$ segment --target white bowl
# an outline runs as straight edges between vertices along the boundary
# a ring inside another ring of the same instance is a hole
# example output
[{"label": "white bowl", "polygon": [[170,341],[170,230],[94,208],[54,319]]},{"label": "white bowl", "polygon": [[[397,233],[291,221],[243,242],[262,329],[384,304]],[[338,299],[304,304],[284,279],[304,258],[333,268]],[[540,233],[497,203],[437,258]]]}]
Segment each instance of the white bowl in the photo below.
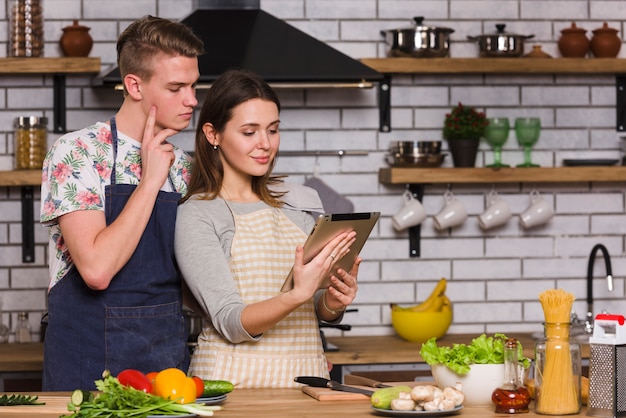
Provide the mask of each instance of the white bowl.
[{"label": "white bowl", "polygon": [[504,376],[504,364],[475,364],[470,366],[470,371],[464,375],[460,375],[449,369],[446,365],[431,365],[431,371],[437,385],[442,388],[449,386],[455,387],[458,381],[462,384],[461,390],[465,393],[465,399],[464,406],[472,407],[479,406],[494,406],[491,400],[492,392],[498,387],[503,384]]}]

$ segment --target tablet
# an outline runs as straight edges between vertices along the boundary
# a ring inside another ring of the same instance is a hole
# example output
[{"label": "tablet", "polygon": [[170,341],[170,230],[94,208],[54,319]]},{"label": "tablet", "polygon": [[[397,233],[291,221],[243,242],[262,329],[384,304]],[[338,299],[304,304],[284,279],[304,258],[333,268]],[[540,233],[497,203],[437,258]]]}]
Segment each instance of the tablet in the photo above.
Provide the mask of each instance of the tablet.
[{"label": "tablet", "polygon": [[[317,255],[329,241],[342,232],[354,230],[356,233],[356,241],[351,245],[350,250],[345,256],[334,265],[333,271],[339,268],[349,271],[369,236],[380,215],[380,212],[363,212],[361,213],[331,214],[323,214],[319,216],[311,232],[304,245],[304,262],[307,263]],[[283,293],[293,288],[293,268],[289,273],[281,289]],[[327,288],[330,284],[330,277],[327,277],[319,288]]]}]

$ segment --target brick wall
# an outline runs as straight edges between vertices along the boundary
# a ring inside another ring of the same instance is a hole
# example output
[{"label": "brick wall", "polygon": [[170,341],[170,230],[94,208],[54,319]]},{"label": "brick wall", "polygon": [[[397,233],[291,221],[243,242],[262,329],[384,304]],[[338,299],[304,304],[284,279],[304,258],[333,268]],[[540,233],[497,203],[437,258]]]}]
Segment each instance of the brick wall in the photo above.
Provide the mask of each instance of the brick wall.
[{"label": "brick wall", "polygon": [[[312,174],[317,159],[321,179],[352,200],[357,211],[378,210],[384,215],[363,252],[359,294],[354,306],[359,311],[346,314],[345,322],[354,326],[349,335],[391,334],[389,302],[410,304],[423,299],[441,276],[450,279],[448,294],[454,304],[454,322],[449,332],[540,331],[543,315],[536,296],[543,290],[557,286],[572,292],[579,298],[573,307],[580,317],[585,314],[587,256],[595,243],[604,243],[610,251],[616,280],[613,294],[606,290],[603,264],[598,260],[594,287],[595,309],[623,313],[626,225],[624,183],[590,183],[507,184],[494,187],[517,215],[527,207],[533,186],[554,205],[556,215],[549,224],[530,230],[521,229],[515,217],[504,227],[483,233],[475,217],[484,210],[491,184],[449,185],[466,206],[470,218],[461,226],[445,232],[435,231],[430,217],[422,224],[421,258],[409,258],[407,232],[395,232],[389,218],[401,207],[403,187],[378,184],[378,169],[386,166],[384,157],[390,140],[440,139],[444,114],[459,101],[479,107],[490,116],[540,116],[544,130],[532,156],[541,166],[559,166],[564,158],[620,158],[620,133],[615,130],[615,76],[598,75],[473,75],[395,76],[392,81],[392,132],[379,133],[376,90],[292,90],[279,92],[284,108],[282,115],[282,150],[367,150],[367,156],[281,157],[277,169],[299,183]],[[495,23],[504,22],[511,33],[536,35],[526,45],[541,44],[543,50],[558,58],[557,39],[572,22],[590,31],[606,21],[623,36],[626,25],[626,11],[621,0],[491,0],[261,0],[262,8],[353,57],[383,57],[386,51],[379,30],[410,26],[412,16],[425,15],[425,25],[453,27],[451,57],[477,57],[477,46],[466,37],[495,31]],[[32,325],[37,330],[39,315],[45,310],[47,279],[47,238],[45,229],[36,225],[36,262],[21,264],[20,189],[1,187],[0,192],[0,296],[4,303],[2,321],[13,327],[19,310],[29,311]],[[44,0],[46,56],[59,56],[58,40],[62,29],[76,19],[88,26],[95,43],[91,56],[101,57],[104,69],[115,62],[115,38],[130,20],[149,13],[177,19],[186,16],[192,8],[192,0],[123,0],[100,2],[89,0]],[[52,116],[52,77],[30,76],[0,76],[0,170],[13,169],[12,121],[17,115],[28,114]],[[107,120],[120,103],[120,93],[90,86],[89,77],[73,76],[67,80],[68,129],[77,129],[96,120]],[[424,206],[431,216],[440,209],[446,184],[425,188]],[[524,158],[512,133],[503,151],[503,162],[515,165]],[[0,43],[6,43],[6,1],[0,1]],[[492,162],[492,152],[486,144],[481,144],[477,166]],[[190,129],[174,141],[190,151],[193,143]],[[626,57],[626,48],[621,48],[620,57]],[[49,132],[50,143],[58,135]]]}]

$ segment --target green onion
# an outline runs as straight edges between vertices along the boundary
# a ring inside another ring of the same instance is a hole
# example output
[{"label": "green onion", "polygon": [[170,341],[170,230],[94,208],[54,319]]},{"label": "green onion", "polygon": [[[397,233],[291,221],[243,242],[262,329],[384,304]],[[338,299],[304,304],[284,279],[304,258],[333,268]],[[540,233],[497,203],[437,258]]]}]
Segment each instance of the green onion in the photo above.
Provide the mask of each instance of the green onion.
[{"label": "green onion", "polygon": [[144,418],[150,415],[170,415],[193,414],[203,417],[212,416],[214,411],[221,410],[221,406],[208,406],[194,403],[186,404],[178,404],[176,399],[168,399],[128,387],[120,384],[118,379],[105,372],[103,379],[95,381],[97,389],[101,392],[92,399],[81,396],[75,398],[76,404],[73,396],[67,410],[73,413],[69,418],[124,418],[128,417],[139,418]]}]

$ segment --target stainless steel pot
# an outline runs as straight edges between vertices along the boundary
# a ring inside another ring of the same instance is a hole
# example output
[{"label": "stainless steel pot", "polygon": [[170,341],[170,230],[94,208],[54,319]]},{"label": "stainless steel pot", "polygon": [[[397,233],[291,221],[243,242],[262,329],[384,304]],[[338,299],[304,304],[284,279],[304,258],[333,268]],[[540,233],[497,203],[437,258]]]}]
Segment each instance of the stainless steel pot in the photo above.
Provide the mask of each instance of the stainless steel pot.
[{"label": "stainless steel pot", "polygon": [[423,57],[427,58],[432,57],[444,57],[449,55],[449,35],[455,31],[453,29],[442,27],[434,27],[422,26],[423,16],[414,17],[415,25],[409,28],[380,31],[384,37],[388,46],[387,52],[387,56],[392,57]]},{"label": "stainless steel pot", "polygon": [[185,320],[186,325],[188,332],[188,343],[196,343],[198,337],[202,330],[203,326],[202,316],[197,314],[193,311],[185,308],[183,309],[183,313]]},{"label": "stainless steel pot", "polygon": [[468,36],[468,40],[477,41],[478,43],[480,57],[518,57],[524,55],[524,41],[535,36],[533,35],[518,35],[505,32],[505,24],[496,24],[497,33],[491,34],[487,34],[476,36]]}]

